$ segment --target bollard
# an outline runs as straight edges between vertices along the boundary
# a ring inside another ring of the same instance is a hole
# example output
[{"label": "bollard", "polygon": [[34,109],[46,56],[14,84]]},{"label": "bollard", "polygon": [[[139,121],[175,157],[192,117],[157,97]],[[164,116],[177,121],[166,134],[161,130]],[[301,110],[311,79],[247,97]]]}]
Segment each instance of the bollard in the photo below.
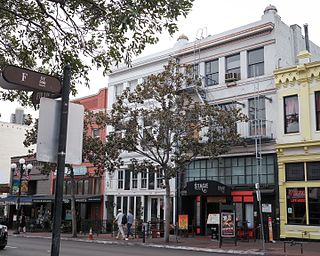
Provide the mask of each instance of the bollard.
[{"label": "bollard", "polygon": [[145,225],[143,225],[142,232],[143,232],[142,237],[143,239],[143,243],[145,243]]}]

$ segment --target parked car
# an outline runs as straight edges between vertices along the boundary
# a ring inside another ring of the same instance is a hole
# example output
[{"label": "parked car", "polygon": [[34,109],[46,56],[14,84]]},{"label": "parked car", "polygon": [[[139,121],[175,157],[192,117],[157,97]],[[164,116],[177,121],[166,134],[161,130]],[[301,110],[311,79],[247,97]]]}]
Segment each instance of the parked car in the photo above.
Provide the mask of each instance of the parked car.
[{"label": "parked car", "polygon": [[8,238],[8,231],[7,226],[0,224],[0,250],[4,249],[6,247]]}]

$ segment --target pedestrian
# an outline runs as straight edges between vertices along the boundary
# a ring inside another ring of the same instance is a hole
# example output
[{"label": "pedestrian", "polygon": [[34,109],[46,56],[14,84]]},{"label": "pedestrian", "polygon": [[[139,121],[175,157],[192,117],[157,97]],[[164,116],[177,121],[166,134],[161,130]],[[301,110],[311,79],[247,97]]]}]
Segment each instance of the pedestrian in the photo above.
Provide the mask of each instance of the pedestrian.
[{"label": "pedestrian", "polygon": [[117,223],[118,227],[118,231],[116,239],[119,239],[120,237],[120,233],[121,235],[123,240],[127,240],[127,237],[126,239],[123,227],[124,225],[122,223],[122,219],[124,214],[123,214],[121,209],[118,209],[118,213],[114,221],[114,223]]},{"label": "pedestrian", "polygon": [[19,227],[20,231],[22,231],[24,234],[26,231],[26,218],[23,212],[21,213],[20,222],[20,229]]},{"label": "pedestrian", "polygon": [[132,212],[132,211],[130,208],[127,216],[127,238],[129,239],[130,234],[132,239],[133,239],[133,234],[131,230],[131,229],[134,219]]}]

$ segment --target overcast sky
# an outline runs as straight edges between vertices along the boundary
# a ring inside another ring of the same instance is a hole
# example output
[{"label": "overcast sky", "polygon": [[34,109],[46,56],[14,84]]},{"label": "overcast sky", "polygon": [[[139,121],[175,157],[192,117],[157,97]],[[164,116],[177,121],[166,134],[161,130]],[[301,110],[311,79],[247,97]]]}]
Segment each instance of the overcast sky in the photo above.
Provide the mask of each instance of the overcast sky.
[{"label": "overcast sky", "polygon": [[[221,1],[215,0],[195,0],[193,8],[190,14],[185,18],[181,18],[178,24],[179,28],[179,32],[172,37],[165,33],[160,36],[160,40],[157,45],[148,47],[143,54],[143,56],[170,48],[174,45],[179,35],[183,33],[188,36],[189,40],[193,42],[202,29],[203,36],[212,35],[260,20],[264,10],[268,5],[272,4],[276,7],[281,18],[287,25],[298,24],[303,28],[303,24],[308,23],[309,27],[309,39],[320,46],[320,27],[319,0],[306,0],[302,1],[282,0],[274,0],[270,1],[264,0],[225,0]],[[79,93],[77,97],[83,97],[89,95],[96,94],[99,89],[107,86],[107,78],[102,78],[102,70],[91,73],[91,89],[82,88],[78,88]],[[10,122],[10,115],[18,105],[14,103],[0,101],[0,121]],[[33,110],[27,109],[24,113],[30,113],[34,116],[38,115]]]}]

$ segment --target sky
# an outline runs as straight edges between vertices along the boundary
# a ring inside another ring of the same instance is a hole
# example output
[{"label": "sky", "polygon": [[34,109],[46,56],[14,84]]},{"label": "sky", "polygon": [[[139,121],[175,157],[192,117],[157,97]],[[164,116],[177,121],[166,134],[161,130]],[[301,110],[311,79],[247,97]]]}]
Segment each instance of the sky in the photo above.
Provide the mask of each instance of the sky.
[{"label": "sky", "polygon": [[[264,10],[270,4],[274,5],[277,9],[282,21],[288,25],[297,24],[303,29],[303,24],[308,23],[309,35],[309,39],[320,46],[320,25],[319,4],[318,0],[304,0],[303,2],[288,0],[225,0],[221,1],[215,0],[195,0],[192,10],[186,18],[181,17],[178,22],[179,32],[170,37],[168,33],[164,33],[159,36],[160,39],[157,45],[148,46],[141,56],[144,56],[173,47],[179,35],[184,34],[188,36],[190,43],[201,35],[201,30],[203,36],[214,35],[241,26],[260,20]],[[90,89],[86,88],[78,88],[78,93],[77,98],[95,94],[102,88],[107,87],[108,78],[102,76],[102,70],[96,71],[90,73]],[[0,101],[0,121],[9,122],[11,113],[14,113],[15,108],[19,106],[17,103],[13,103]],[[36,117],[38,113],[26,108],[25,113],[29,113]]]}]

